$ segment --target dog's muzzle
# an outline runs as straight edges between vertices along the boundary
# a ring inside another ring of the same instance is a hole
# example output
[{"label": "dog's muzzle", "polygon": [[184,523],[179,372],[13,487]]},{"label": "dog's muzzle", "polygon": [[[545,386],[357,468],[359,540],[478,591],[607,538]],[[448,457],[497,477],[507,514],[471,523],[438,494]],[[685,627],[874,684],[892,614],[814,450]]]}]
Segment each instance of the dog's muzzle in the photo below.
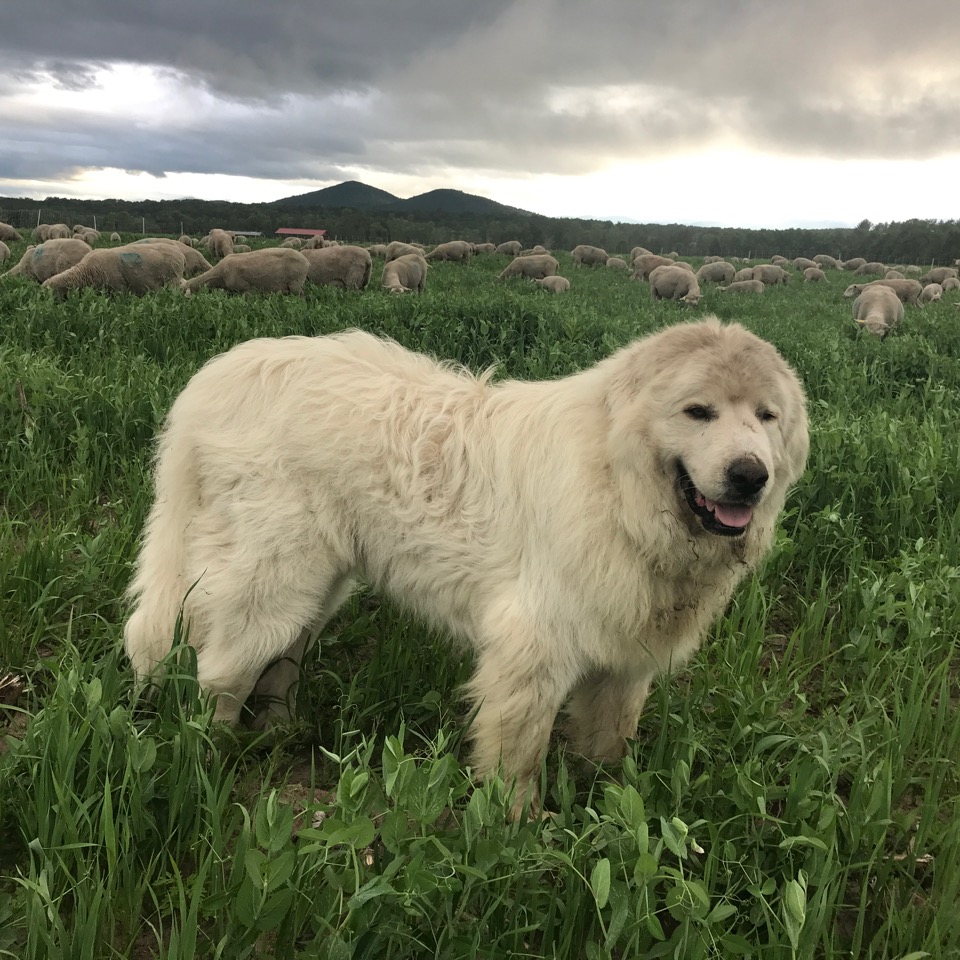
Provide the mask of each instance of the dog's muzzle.
[{"label": "dog's muzzle", "polygon": [[768,472],[761,462],[753,458],[743,458],[731,463],[727,468],[725,476],[729,496],[721,501],[709,499],[697,488],[682,462],[678,463],[678,482],[688,507],[697,517],[705,530],[716,535],[732,537],[741,536],[746,532],[753,515],[753,508],[758,501],[769,478]]}]

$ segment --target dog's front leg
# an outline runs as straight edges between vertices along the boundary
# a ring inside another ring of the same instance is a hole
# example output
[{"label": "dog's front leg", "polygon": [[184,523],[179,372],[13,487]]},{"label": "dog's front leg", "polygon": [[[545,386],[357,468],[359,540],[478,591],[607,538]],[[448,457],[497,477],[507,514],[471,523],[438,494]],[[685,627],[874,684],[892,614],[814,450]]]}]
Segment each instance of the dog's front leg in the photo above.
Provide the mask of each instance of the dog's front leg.
[{"label": "dog's front leg", "polygon": [[652,677],[645,673],[638,675],[601,671],[591,675],[577,686],[566,708],[568,716],[568,736],[574,749],[583,756],[600,761],[616,761],[622,759],[627,750],[627,740],[635,737],[641,712],[648,694]]}]

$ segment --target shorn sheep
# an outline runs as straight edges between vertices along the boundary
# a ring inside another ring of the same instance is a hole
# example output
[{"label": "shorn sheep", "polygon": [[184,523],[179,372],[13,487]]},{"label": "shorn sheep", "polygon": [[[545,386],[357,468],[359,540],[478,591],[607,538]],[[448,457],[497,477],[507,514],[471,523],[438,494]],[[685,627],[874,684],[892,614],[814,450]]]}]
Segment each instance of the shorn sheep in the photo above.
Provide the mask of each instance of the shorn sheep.
[{"label": "shorn sheep", "polygon": [[855,275],[872,275],[883,276],[887,269],[884,263],[873,261],[871,262],[866,262],[860,265],[853,271]]},{"label": "shorn sheep", "polygon": [[518,241],[512,240],[500,243],[495,249],[495,253],[507,255],[514,257],[518,256],[522,249],[522,244]]},{"label": "shorn sheep", "polygon": [[605,266],[609,258],[607,252],[603,249],[599,247],[586,244],[579,244],[572,251],[575,269],[582,266]]},{"label": "shorn sheep", "polygon": [[514,277],[524,277],[528,279],[540,279],[558,274],[559,268],[559,263],[557,259],[547,254],[516,256],[507,267],[495,278],[502,281]]},{"label": "shorn sheep", "polygon": [[701,298],[702,294],[695,275],[688,270],[677,266],[662,265],[653,270],[649,277],[651,294],[651,298],[655,300],[664,299],[676,300],[684,303],[689,306],[696,306]]},{"label": "shorn sheep", "polygon": [[207,248],[212,255],[218,258],[222,258],[233,253],[233,238],[231,234],[222,229],[215,228],[210,231],[209,237],[207,243]]},{"label": "shorn sheep", "polygon": [[953,267],[935,267],[919,278],[920,283],[924,285],[932,283],[942,284],[945,279],[958,276],[958,270]]},{"label": "shorn sheep", "polygon": [[428,262],[439,261],[444,261],[468,263],[473,254],[473,245],[467,241],[455,240],[439,244],[424,257]]},{"label": "shorn sheep", "polygon": [[853,317],[856,323],[872,334],[883,338],[903,319],[904,313],[903,304],[891,288],[880,284],[869,284],[853,302]]},{"label": "shorn sheep", "polygon": [[700,282],[713,282],[723,284],[727,284],[732,283],[736,274],[736,270],[734,266],[728,262],[721,260],[703,264],[696,273],[697,280]]},{"label": "shorn sheep", "polygon": [[857,297],[866,289],[873,286],[886,286],[893,290],[902,302],[918,306],[922,287],[919,281],[911,279],[882,279],[863,284],[852,284],[847,287],[843,296],[848,299]]},{"label": "shorn sheep", "polygon": [[80,261],[91,252],[90,246],[83,241],[70,238],[49,240],[37,245],[28,246],[20,261],[3,276],[24,276],[41,283],[58,273],[70,268]]},{"label": "shorn sheep", "polygon": [[633,267],[633,271],[631,275],[631,279],[635,279],[648,280],[650,275],[653,270],[660,266],[667,265],[674,265],[674,261],[670,258],[652,254],[641,254],[633,259],[632,263]]},{"label": "shorn sheep", "polygon": [[413,254],[419,255],[425,258],[425,252],[423,248],[418,245],[397,241],[393,241],[386,247],[385,260],[388,263],[404,255]]},{"label": "shorn sheep", "polygon": [[128,293],[140,296],[171,284],[179,285],[183,277],[186,257],[171,244],[134,244],[119,247],[105,248],[91,251],[80,262],[44,281],[43,286],[52,291],[57,299],[63,299],[69,291],[90,288],[116,293]]},{"label": "shorn sheep", "polygon": [[372,271],[372,258],[368,250],[357,245],[346,245],[316,249],[300,250],[302,256],[306,257],[310,264],[307,275],[307,281],[319,285],[328,285],[351,290],[364,290],[369,283]]},{"label": "shorn sheep", "polygon": [[385,264],[381,278],[382,287],[389,292],[401,294],[414,291],[418,293],[422,292],[425,286],[428,267],[426,259],[420,253],[409,253],[392,260]]},{"label": "shorn sheep", "polygon": [[258,250],[247,253],[229,254],[209,270],[183,284],[184,292],[189,295],[201,288],[220,289],[235,293],[256,292],[302,294],[309,267],[309,261],[299,251],[288,248],[277,247]]},{"label": "shorn sheep", "polygon": [[570,288],[570,281],[566,278],[556,275],[534,280],[534,282],[539,288],[555,294],[559,294],[567,292]]},{"label": "shorn sheep", "polygon": [[760,281],[767,285],[771,285],[788,284],[791,275],[784,269],[778,265],[772,264],[759,264],[754,267],[752,273],[752,278]]},{"label": "shorn sheep", "polygon": [[209,270],[213,267],[200,252],[192,247],[184,245],[181,241],[169,238],[153,237],[151,238],[143,238],[135,242],[135,244],[163,244],[172,245],[185,256],[185,265],[184,277],[188,278]]}]

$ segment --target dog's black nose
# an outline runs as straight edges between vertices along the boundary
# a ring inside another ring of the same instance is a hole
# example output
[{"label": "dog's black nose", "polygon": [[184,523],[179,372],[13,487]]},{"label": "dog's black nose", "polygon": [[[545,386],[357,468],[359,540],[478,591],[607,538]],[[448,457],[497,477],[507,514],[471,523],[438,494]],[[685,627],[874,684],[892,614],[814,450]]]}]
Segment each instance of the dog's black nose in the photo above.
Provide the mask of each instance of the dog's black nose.
[{"label": "dog's black nose", "polygon": [[731,463],[727,469],[727,481],[732,491],[742,497],[748,497],[754,495],[760,491],[766,483],[769,477],[766,467],[758,460],[754,458],[743,458]]}]

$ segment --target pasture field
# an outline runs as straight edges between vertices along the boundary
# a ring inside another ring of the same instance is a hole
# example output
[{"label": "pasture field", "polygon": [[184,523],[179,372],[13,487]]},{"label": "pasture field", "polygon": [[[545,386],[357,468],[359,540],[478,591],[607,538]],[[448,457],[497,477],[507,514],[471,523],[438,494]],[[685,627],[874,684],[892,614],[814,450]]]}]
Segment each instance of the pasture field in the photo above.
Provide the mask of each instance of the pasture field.
[{"label": "pasture field", "polygon": [[[492,256],[432,267],[423,296],[391,296],[379,288],[380,260],[362,294],[310,287],[305,298],[164,292],[140,299],[85,292],[58,305],[30,280],[0,280],[0,955],[26,960],[313,958],[317,960],[428,958],[943,958],[960,954],[960,310],[948,302],[908,309],[902,328],[884,342],[854,333],[844,274],[734,299],[709,285],[698,309],[651,302],[647,286],[609,270],[573,270],[569,254],[558,255],[571,292],[547,295],[525,281],[493,282],[507,260]],[[813,442],[807,473],[790,498],[774,550],[758,574],[746,581],[698,656],[653,693],[626,762],[606,770],[589,767],[556,741],[543,771],[547,820],[508,823],[509,796],[497,781],[474,786],[460,759],[465,710],[455,694],[471,663],[410,615],[364,591],[347,604],[307,661],[297,721],[269,736],[217,729],[192,677],[189,650],[178,648],[155,703],[139,703],[119,645],[130,564],[147,507],[152,439],[172,399],[203,361],[245,339],[360,327],[476,369],[499,362],[501,375],[538,379],[573,373],[648,330],[710,313],[739,321],[775,344],[799,372],[808,392]]]}]

